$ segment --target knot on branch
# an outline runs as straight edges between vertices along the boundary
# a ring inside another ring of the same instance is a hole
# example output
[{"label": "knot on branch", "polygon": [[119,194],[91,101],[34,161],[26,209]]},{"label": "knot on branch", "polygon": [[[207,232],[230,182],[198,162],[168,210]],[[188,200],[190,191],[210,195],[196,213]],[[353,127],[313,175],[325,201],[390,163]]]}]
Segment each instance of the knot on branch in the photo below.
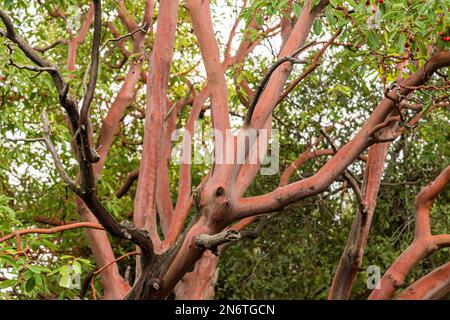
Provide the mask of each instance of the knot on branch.
[{"label": "knot on branch", "polygon": [[223,244],[231,242],[235,242],[241,239],[241,233],[235,230],[228,230],[214,235],[201,234],[196,238],[195,243],[199,248],[206,249],[210,250],[213,254],[218,255],[217,247]]},{"label": "knot on branch", "polygon": [[121,221],[119,224],[119,225],[124,228],[121,231],[124,237],[131,240],[132,236],[129,232],[130,230],[134,230],[135,228],[134,224],[132,222],[125,220],[126,221]]},{"label": "knot on branch", "polygon": [[151,278],[148,283],[149,287],[154,290],[158,291],[161,287],[161,284],[159,279],[157,278]]}]

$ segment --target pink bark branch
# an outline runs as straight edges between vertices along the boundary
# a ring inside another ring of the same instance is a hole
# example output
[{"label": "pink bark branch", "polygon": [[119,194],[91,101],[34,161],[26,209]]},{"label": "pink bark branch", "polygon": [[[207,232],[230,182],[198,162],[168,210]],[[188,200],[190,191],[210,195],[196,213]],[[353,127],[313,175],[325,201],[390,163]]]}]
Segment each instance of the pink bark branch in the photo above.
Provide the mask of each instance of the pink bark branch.
[{"label": "pink bark branch", "polygon": [[76,65],[77,49],[79,44],[83,43],[88,33],[90,25],[92,24],[94,17],[94,7],[92,1],[91,1],[89,10],[78,35],[70,34],[70,39],[68,43],[68,52],[67,69],[70,73],[76,70]]},{"label": "pink bark branch", "polygon": [[226,60],[232,57],[230,55],[231,50],[231,46],[236,33],[236,31],[238,27],[241,20],[243,10],[246,8],[248,0],[244,0],[242,7],[239,13],[238,12],[238,16],[234,23],[229,35],[229,37],[225,48],[224,59]]},{"label": "pink bark branch", "polygon": [[[130,64],[129,70],[121,87],[109,110],[107,115],[102,121],[102,125],[97,142],[100,159],[93,167],[94,178],[97,180],[104,166],[108,153],[113,142],[115,133],[122,118],[126,108],[133,99],[136,85],[140,77],[140,70],[142,66],[142,59],[138,58]],[[115,258],[106,232],[100,231],[87,230],[86,234],[90,243],[93,254],[97,264],[101,268]],[[129,286],[122,278],[116,265],[114,265],[104,271],[102,278],[105,299],[121,299],[129,290]],[[81,199],[77,198],[77,204],[78,210],[84,221],[97,222],[97,220],[89,210]],[[145,37],[145,33],[141,31],[134,35],[133,53],[143,53],[143,46]],[[147,2],[146,12],[152,12],[154,2]],[[151,21],[144,21],[148,23],[147,28],[151,23]]]},{"label": "pink bark branch", "polygon": [[161,148],[163,136],[163,125],[166,117],[167,105],[168,80],[173,53],[177,19],[178,13],[178,1],[174,0],[168,0],[160,4],[155,42],[152,55],[149,62],[149,75],[147,83],[147,108],[145,120],[143,147],[142,155],[139,172],[140,172],[135,200],[135,205],[134,220],[137,227],[142,227],[150,232],[150,236],[156,248],[160,246],[160,239],[157,231],[156,218],[156,201],[155,203],[158,164],[161,160]]},{"label": "pink bark branch", "polygon": [[450,235],[437,235],[433,236],[431,233],[430,220],[430,210],[434,200],[450,181],[450,166],[448,166],[435,180],[421,190],[417,196],[415,203],[416,211],[414,237],[413,241],[407,249],[396,259],[383,276],[380,282],[380,289],[374,289],[368,299],[390,299],[394,294],[396,289],[402,286],[406,277],[415,265],[424,258],[440,248],[450,246]]},{"label": "pink bark branch", "polygon": [[370,148],[365,170],[364,175],[362,191],[364,198],[364,203],[365,211],[363,211],[359,205],[356,211],[356,216],[353,222],[347,243],[338,265],[328,297],[328,299],[348,299],[359,268],[361,264],[362,258],[368,237],[373,214],[375,210],[377,197],[380,184],[386,156],[390,145],[388,142],[383,144],[375,144]]},{"label": "pink bark branch", "polygon": [[289,0],[287,4],[285,9],[283,11],[280,18],[281,22],[280,24],[281,26],[281,32],[282,42],[283,42],[282,46],[285,44],[289,37],[293,29],[292,22],[291,18],[290,18],[292,10],[293,1]]},{"label": "pink bark branch", "polygon": [[68,224],[61,226],[46,229],[42,228],[34,228],[17,230],[5,236],[0,238],[0,243],[8,240],[13,238],[17,236],[21,236],[27,234],[52,234],[69,230],[80,228],[89,228],[101,230],[104,230],[103,226],[97,223],[81,222],[76,223]]},{"label": "pink bark branch", "polygon": [[397,300],[432,300],[443,299],[447,297],[450,293],[450,263],[447,263],[419,279],[405,289],[399,294],[396,297]]},{"label": "pink bark branch", "polygon": [[[292,62],[287,61],[273,72],[267,85],[256,105],[255,110],[250,121],[250,127],[257,129],[262,127],[275,107],[284,85],[292,69]],[[279,58],[288,57],[296,50],[304,45],[314,21],[328,1],[322,1],[315,7],[311,9],[313,1],[306,0],[302,12],[288,39],[282,49],[279,55]]]},{"label": "pink bark branch", "polygon": [[[189,11],[193,26],[194,32],[197,38],[205,67],[207,75],[209,90],[209,96],[211,100],[211,109],[214,129],[219,131],[225,138],[225,132],[230,126],[228,110],[228,89],[220,58],[220,51],[215,36],[210,12],[209,1],[195,0],[189,0],[185,3]],[[214,152],[222,152],[225,150],[217,150]]]},{"label": "pink bark branch", "polygon": [[127,29],[128,32],[131,32],[137,28],[137,23],[136,21],[128,11],[126,8],[125,1],[123,0],[119,0],[117,12],[119,17],[123,24]]},{"label": "pink bark branch", "polygon": [[[399,97],[396,92],[393,90],[389,92],[389,98],[384,98],[374,111],[364,126],[360,130],[357,135],[340,149],[335,156],[331,159],[313,176],[303,180],[287,185],[265,195],[240,199],[235,205],[235,209],[239,218],[278,210],[287,205],[309,196],[317,194],[326,190],[331,183],[338,178],[347,167],[369,146],[373,143],[371,137],[368,133],[376,125],[384,121],[393,108],[393,102],[391,99],[399,100]],[[437,70],[450,64],[450,53],[446,52],[441,52],[432,57],[427,64],[402,82],[404,84],[421,84],[427,81],[432,74]],[[398,93],[405,96],[413,91],[405,88],[397,91]]]},{"label": "pink bark branch", "polygon": [[307,151],[303,153],[286,168],[282,174],[280,178],[280,186],[283,186],[288,185],[290,177],[307,161],[314,158],[319,156],[330,155],[334,155],[334,151],[331,149],[321,149],[319,150]]},{"label": "pink bark branch", "polygon": [[194,135],[195,122],[197,121],[203,106],[209,94],[209,90],[206,87],[194,100],[193,106],[185,127],[185,134],[183,138],[183,148],[182,161],[180,167],[178,186],[178,196],[175,211],[175,215],[172,228],[172,233],[170,237],[172,242],[174,240],[174,236],[178,234],[183,226],[185,218],[190,206],[191,200],[191,163],[192,159],[191,148],[192,139]]}]

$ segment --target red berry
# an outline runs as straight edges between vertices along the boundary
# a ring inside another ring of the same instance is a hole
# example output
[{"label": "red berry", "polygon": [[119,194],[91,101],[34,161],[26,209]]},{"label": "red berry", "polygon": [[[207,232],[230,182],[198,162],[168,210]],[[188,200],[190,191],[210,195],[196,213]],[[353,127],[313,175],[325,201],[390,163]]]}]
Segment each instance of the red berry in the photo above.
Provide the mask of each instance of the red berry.
[{"label": "red berry", "polygon": [[450,41],[450,36],[445,36],[447,37],[442,37],[441,40],[446,42]]},{"label": "red berry", "polygon": [[268,19],[268,16],[265,16],[264,19],[266,21],[268,21],[269,17]]},{"label": "red berry", "polygon": [[367,0],[366,3],[366,5],[370,5],[370,0]]},{"label": "red berry", "polygon": [[380,4],[383,4],[384,2],[384,0],[378,0],[379,5]]}]

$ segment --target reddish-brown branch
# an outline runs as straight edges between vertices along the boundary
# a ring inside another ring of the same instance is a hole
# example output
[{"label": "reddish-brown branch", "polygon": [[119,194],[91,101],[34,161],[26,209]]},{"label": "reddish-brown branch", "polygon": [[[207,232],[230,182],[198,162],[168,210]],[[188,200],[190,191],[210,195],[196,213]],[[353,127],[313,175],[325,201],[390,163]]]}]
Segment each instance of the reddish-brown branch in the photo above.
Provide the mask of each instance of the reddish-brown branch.
[{"label": "reddish-brown branch", "polygon": [[[186,219],[192,205],[191,186],[191,167],[188,160],[191,156],[190,152],[184,152],[191,149],[186,146],[192,142],[187,140],[188,135],[183,138],[184,151],[180,171],[178,185],[178,194],[176,206],[170,229],[164,241],[163,247],[165,248],[174,242],[181,231]],[[253,41],[250,36],[244,36],[234,57],[225,56],[222,66],[224,72],[229,68],[234,65],[242,62],[245,57],[249,54],[260,41],[260,37]],[[193,130],[195,121],[204,109],[204,103],[209,95],[209,84],[207,83],[196,97],[188,103],[194,103],[185,128],[192,138],[194,132]],[[258,27],[256,21],[252,21],[249,26],[248,30],[254,29],[255,31]],[[269,28],[262,33],[267,35],[278,27]],[[232,39],[232,33],[229,38]],[[201,184],[206,180],[204,179]]]},{"label": "reddish-brown branch", "polygon": [[[93,167],[94,179],[98,179],[113,141],[115,133],[122,118],[126,108],[132,100],[137,89],[136,85],[139,79],[142,65],[142,58],[139,57],[133,60],[126,75],[122,85],[114,101],[110,107],[107,115],[102,121],[102,125],[97,142],[98,152],[100,159]],[[87,230],[87,235],[95,259],[98,266],[101,267],[115,258],[106,232],[93,231]],[[105,299],[119,299],[123,297],[130,288],[120,275],[117,267],[112,267],[107,269],[102,278]],[[144,22],[147,24],[143,31],[141,30],[134,34],[133,39],[133,53],[143,53],[143,44],[146,31],[152,22],[144,17]],[[83,202],[77,198],[77,204],[78,210],[83,220],[93,222],[98,222]],[[90,23],[87,18],[79,36],[71,40],[74,41],[71,54],[73,55],[72,59],[75,59],[76,49],[78,45],[86,36]],[[153,10],[152,3],[147,1],[146,12]],[[123,44],[119,40],[119,48]],[[71,68],[70,62],[67,68]]]},{"label": "reddish-brown branch", "polygon": [[430,210],[434,200],[450,181],[450,166],[448,166],[435,180],[421,190],[416,198],[415,205],[416,209],[414,237],[413,241],[407,249],[396,259],[383,276],[380,282],[380,289],[374,289],[368,299],[390,299],[394,294],[396,289],[402,286],[406,277],[415,265],[424,258],[440,248],[450,246],[450,235],[438,235],[434,236],[431,234],[430,219]]},{"label": "reddish-brown branch", "polygon": [[278,100],[277,104],[281,103],[298,84],[304,79],[313,71],[316,69],[319,64],[320,59],[321,57],[327,49],[336,39],[340,34],[342,30],[342,29],[337,30],[334,34],[313,57],[313,61],[305,70],[300,76],[295,79],[281,95]]},{"label": "reddish-brown branch", "polygon": [[149,232],[157,252],[160,245],[160,240],[157,232],[156,217],[156,204],[155,200],[158,169],[159,164],[162,158],[161,154],[163,141],[163,127],[166,117],[167,103],[168,80],[172,59],[178,12],[178,1],[174,0],[169,0],[161,3],[159,10],[156,37],[151,57],[149,63],[149,74],[147,84],[147,108],[145,122],[142,156],[139,170],[140,178],[138,182],[135,200],[134,222],[137,227],[144,228]]},{"label": "reddish-brown branch", "polygon": [[[311,151],[312,147],[316,146],[322,139],[322,135],[314,144],[307,146],[306,151],[302,153],[285,169],[281,175],[279,183],[279,187],[286,186],[289,182],[289,180],[296,171],[306,162],[317,157],[327,155],[333,155],[335,151],[331,149],[327,149],[315,150]],[[264,216],[251,216],[243,219],[239,221],[230,228],[233,230],[239,231],[244,230],[241,232],[241,236],[245,238],[245,237],[256,238],[263,230],[270,217],[268,214]],[[250,225],[259,218],[259,222],[256,228],[255,232],[250,232],[245,230],[244,229]],[[242,181],[239,183],[243,183]]]},{"label": "reddish-brown branch", "polygon": [[349,298],[357,273],[361,263],[368,236],[373,215],[375,210],[377,197],[380,184],[386,156],[389,148],[389,144],[375,144],[369,149],[369,154],[364,173],[362,188],[364,206],[365,210],[361,210],[361,206],[358,206],[356,213],[345,248],[338,265],[328,297],[329,299],[340,300]]},{"label": "reddish-brown branch", "polygon": [[100,230],[104,230],[103,226],[97,223],[83,222],[77,222],[79,223],[68,224],[61,226],[46,229],[42,228],[34,228],[17,230],[5,236],[0,238],[0,243],[6,241],[15,237],[20,236],[27,234],[52,234],[69,230],[80,228],[88,228]]},{"label": "reddish-brown branch", "polygon": [[182,229],[184,225],[191,206],[191,163],[192,159],[191,146],[192,139],[194,135],[194,126],[199,116],[203,106],[209,94],[208,88],[205,88],[194,100],[191,112],[185,126],[185,132],[182,143],[183,145],[183,152],[181,161],[179,178],[178,183],[178,194],[173,221],[165,241],[166,245],[172,244]]},{"label": "reddish-brown branch", "polygon": [[128,32],[130,32],[136,29],[137,27],[137,23],[136,21],[126,8],[125,1],[123,0],[119,0],[117,9],[118,15],[124,26],[127,28]]},{"label": "reddish-brown branch", "polygon": [[[331,159],[313,176],[303,180],[293,183],[262,196],[239,199],[235,205],[237,216],[241,218],[251,215],[255,215],[278,210],[289,204],[297,201],[303,198],[322,192],[327,189],[330,184],[337,179],[348,166],[369,146],[373,143],[372,138],[368,133],[375,126],[383,122],[390,113],[393,107],[393,103],[392,99],[399,99],[398,93],[405,96],[411,92],[407,89],[401,89],[396,92],[393,90],[389,92],[389,97],[383,99],[358,134],[338,151],[335,156]],[[419,85],[425,83],[433,73],[440,68],[450,65],[450,53],[446,52],[441,52],[432,57],[427,64],[402,82],[402,84],[409,85]]]},{"label": "reddish-brown branch", "polygon": [[[94,19],[94,7],[92,1],[91,2],[90,7],[78,35],[71,33],[70,35],[70,39],[68,43],[68,52],[67,69],[70,73],[76,70],[76,65],[77,49],[80,44],[83,43],[87,36],[89,28],[92,23]],[[73,77],[73,75],[69,75],[69,77]]]},{"label": "reddish-brown branch", "polygon": [[106,264],[94,272],[93,273],[91,280],[89,285],[93,291],[93,296],[94,300],[96,300],[96,296],[95,292],[94,281],[97,275],[98,275],[104,271],[112,265],[115,264],[125,258],[128,257],[135,255],[140,255],[140,252],[135,251],[133,252],[127,253],[121,256]]},{"label": "reddish-brown branch", "polygon": [[236,33],[236,31],[238,27],[242,17],[242,13],[245,8],[246,8],[248,0],[244,0],[243,3],[242,7],[236,19],[230,32],[226,46],[224,55],[225,59],[226,60],[231,58],[230,54],[231,50],[231,46]]},{"label": "reddish-brown branch", "polygon": [[281,45],[284,45],[288,39],[293,29],[292,24],[291,16],[292,10],[293,1],[289,0],[284,10],[282,11],[280,19],[281,21],[280,25],[281,27],[281,35],[283,44]]},{"label": "reddish-brown branch", "polygon": [[322,150],[307,151],[299,155],[299,157],[290,164],[283,172],[280,178],[280,186],[284,186],[288,184],[290,178],[298,169],[301,166],[307,161],[316,157],[321,156],[328,155],[332,155],[335,153],[334,150],[330,149],[320,149]]},{"label": "reddish-brown branch", "polygon": [[408,300],[432,300],[443,299],[447,297],[450,293],[450,263],[447,263],[419,279],[396,296],[396,299],[401,300],[405,299]]},{"label": "reddish-brown branch", "polygon": [[[292,69],[292,62],[286,61],[283,65],[274,71],[264,91],[258,101],[251,119],[250,126],[255,129],[262,128],[267,119],[274,109],[282,91],[284,85]],[[305,2],[302,12],[289,37],[282,49],[279,55],[279,58],[287,57],[304,45],[311,28],[318,14],[322,11],[323,7],[327,5],[328,1],[321,1],[318,5],[313,8],[311,8],[313,2],[309,0]]]},{"label": "reddish-brown branch", "polygon": [[[209,96],[211,100],[211,109],[213,120],[213,125],[214,129],[220,131],[224,137],[226,131],[230,126],[228,110],[228,89],[220,58],[220,53],[213,27],[209,4],[209,1],[193,0],[187,0],[186,5],[190,13],[194,32],[197,38],[206,72],[208,81],[209,92]],[[216,152],[223,152],[223,150],[216,150]]]},{"label": "reddish-brown branch", "polygon": [[[164,235],[167,235],[174,215],[174,208],[171,196],[169,179],[169,165],[171,157],[172,147],[172,141],[171,137],[176,127],[176,123],[178,111],[189,99],[190,93],[186,96],[188,97],[178,103],[172,103],[168,100],[167,107],[167,113],[165,121],[163,125],[163,132],[161,154],[161,160],[158,166],[158,172],[156,186],[156,207],[160,222],[161,227]],[[178,110],[176,112],[172,112],[173,108]]]},{"label": "reddish-brown branch", "polygon": [[125,181],[120,188],[120,189],[115,192],[115,196],[118,198],[120,198],[126,194],[129,190],[133,184],[138,178],[139,176],[139,170],[137,169],[129,173],[126,178]]},{"label": "reddish-brown branch", "polygon": [[[234,193],[234,197],[241,197],[245,192],[252,182],[258,173],[261,167],[260,154],[266,154],[271,133],[272,121],[272,117],[269,117],[266,122],[262,129],[265,130],[266,139],[259,139],[263,135],[259,135],[258,142],[251,145],[250,149],[247,156],[244,164],[240,168],[240,170],[236,178],[236,185]],[[234,142],[239,146],[239,140]]]}]

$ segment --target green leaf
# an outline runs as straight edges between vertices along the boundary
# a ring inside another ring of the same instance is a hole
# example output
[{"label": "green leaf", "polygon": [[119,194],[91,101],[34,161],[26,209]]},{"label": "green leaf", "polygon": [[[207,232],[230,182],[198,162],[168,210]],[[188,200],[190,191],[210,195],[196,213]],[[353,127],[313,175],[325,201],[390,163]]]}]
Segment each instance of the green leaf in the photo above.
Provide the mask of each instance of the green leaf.
[{"label": "green leaf", "polygon": [[407,39],[406,35],[403,33],[401,33],[399,37],[399,39],[397,43],[397,50],[399,54],[402,54],[404,52],[405,46]]},{"label": "green leaf", "polygon": [[14,268],[17,268],[18,264],[17,266],[17,261],[15,259],[8,255],[0,255],[0,260],[3,260],[4,261]]},{"label": "green leaf", "polygon": [[370,49],[374,50],[379,49],[380,42],[379,42],[377,34],[372,30],[369,31],[368,41],[368,45]]},{"label": "green leaf", "polygon": [[293,4],[292,9],[294,13],[297,18],[300,17],[301,13],[302,10],[300,6],[297,2],[293,2]]},{"label": "green leaf", "polygon": [[313,29],[314,33],[318,36],[321,35],[322,31],[322,23],[320,19],[316,19],[313,25]]},{"label": "green leaf", "polygon": [[41,240],[43,245],[52,250],[57,250],[58,248],[58,246],[54,243],[48,240],[44,239]]},{"label": "green leaf", "polygon": [[8,288],[14,286],[17,282],[17,280],[11,279],[7,280],[5,280],[0,282],[0,288],[5,289],[3,288]]},{"label": "green leaf", "polygon": [[25,286],[26,292],[31,292],[35,288],[36,282],[34,276],[30,278],[27,281]]}]

